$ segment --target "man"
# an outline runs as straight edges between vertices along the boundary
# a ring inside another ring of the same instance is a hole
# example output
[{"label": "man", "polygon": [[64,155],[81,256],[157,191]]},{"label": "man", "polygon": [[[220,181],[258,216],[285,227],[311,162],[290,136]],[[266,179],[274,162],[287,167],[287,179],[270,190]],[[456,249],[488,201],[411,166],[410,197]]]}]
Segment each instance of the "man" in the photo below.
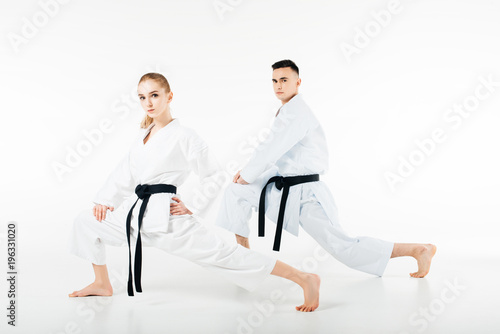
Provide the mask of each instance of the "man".
[{"label": "man", "polygon": [[412,256],[417,260],[418,270],[409,276],[423,278],[429,271],[431,262],[437,247],[431,244],[395,243],[365,236],[357,237],[349,237],[339,225],[336,205],[332,195],[326,184],[319,180],[319,176],[328,170],[328,153],[326,139],[321,125],[298,92],[301,82],[297,65],[292,60],[281,60],[272,65],[272,81],[275,94],[282,104],[276,115],[268,138],[257,146],[253,155],[245,167],[236,174],[224,194],[216,224],[234,233],[239,244],[249,248],[248,238],[249,234],[248,222],[252,208],[259,208],[259,236],[264,236],[264,212],[269,219],[277,223],[274,250],[279,250],[282,228],[298,237],[299,225],[327,251],[338,260],[351,268],[372,274],[382,276],[390,258],[402,256]]}]

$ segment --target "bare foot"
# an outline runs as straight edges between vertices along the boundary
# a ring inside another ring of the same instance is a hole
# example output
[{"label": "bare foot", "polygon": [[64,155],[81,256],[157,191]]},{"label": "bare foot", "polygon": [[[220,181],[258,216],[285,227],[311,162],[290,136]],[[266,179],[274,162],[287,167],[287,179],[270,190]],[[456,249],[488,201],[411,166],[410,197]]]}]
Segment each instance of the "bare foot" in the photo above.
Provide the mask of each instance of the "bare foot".
[{"label": "bare foot", "polygon": [[305,301],[303,305],[296,307],[296,310],[303,312],[311,312],[315,310],[319,305],[319,299],[320,277],[315,274],[311,274],[307,273],[303,283],[301,286],[303,288]]},{"label": "bare foot", "polygon": [[242,246],[247,248],[250,249],[249,245],[249,241],[248,238],[241,236],[237,234],[235,234],[238,245],[239,243]]},{"label": "bare foot", "polygon": [[429,272],[432,259],[436,252],[437,248],[434,244],[422,244],[415,250],[415,254],[412,256],[417,260],[418,266],[418,271],[410,274],[411,277],[418,278],[422,278],[426,276]]},{"label": "bare foot", "polygon": [[89,285],[81,290],[77,291],[72,292],[74,293],[69,294],[68,293],[69,297],[74,297],[95,296],[112,296],[113,292],[112,287],[110,283],[109,284],[99,283],[94,282]]}]

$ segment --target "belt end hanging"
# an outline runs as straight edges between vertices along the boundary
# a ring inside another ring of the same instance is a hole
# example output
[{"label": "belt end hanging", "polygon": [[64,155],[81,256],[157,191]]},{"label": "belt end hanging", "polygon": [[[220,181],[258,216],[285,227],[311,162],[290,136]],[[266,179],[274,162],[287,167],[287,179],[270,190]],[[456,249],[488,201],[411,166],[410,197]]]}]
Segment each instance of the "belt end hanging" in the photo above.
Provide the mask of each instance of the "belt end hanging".
[{"label": "belt end hanging", "polygon": [[128,282],[128,295],[130,296],[134,296],[132,281],[130,279]]}]

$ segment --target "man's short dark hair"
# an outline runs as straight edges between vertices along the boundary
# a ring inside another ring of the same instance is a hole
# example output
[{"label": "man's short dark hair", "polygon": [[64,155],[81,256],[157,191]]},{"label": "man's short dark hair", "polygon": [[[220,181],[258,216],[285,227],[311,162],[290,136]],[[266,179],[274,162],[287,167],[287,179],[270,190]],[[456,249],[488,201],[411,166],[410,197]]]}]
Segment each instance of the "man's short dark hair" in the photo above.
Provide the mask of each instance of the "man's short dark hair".
[{"label": "man's short dark hair", "polygon": [[284,68],[289,67],[299,75],[299,69],[295,63],[291,60],[285,59],[287,60],[282,60],[277,62],[272,65],[272,69],[275,70],[280,68]]}]

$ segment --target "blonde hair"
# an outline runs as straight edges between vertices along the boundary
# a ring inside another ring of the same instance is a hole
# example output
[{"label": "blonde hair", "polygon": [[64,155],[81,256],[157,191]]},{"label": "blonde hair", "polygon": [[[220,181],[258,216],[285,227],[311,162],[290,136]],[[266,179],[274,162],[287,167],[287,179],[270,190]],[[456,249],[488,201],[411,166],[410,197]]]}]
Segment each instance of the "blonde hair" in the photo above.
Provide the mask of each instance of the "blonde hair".
[{"label": "blonde hair", "polygon": [[[149,73],[147,73],[142,76],[138,84],[139,85],[143,82],[147,80],[154,80],[158,83],[159,83],[161,87],[165,89],[166,93],[170,93],[171,89],[169,84],[166,78],[161,74],[153,72]],[[141,122],[140,127],[143,128],[147,128],[153,122],[153,118],[152,118],[147,115],[146,114],[144,118]]]}]

